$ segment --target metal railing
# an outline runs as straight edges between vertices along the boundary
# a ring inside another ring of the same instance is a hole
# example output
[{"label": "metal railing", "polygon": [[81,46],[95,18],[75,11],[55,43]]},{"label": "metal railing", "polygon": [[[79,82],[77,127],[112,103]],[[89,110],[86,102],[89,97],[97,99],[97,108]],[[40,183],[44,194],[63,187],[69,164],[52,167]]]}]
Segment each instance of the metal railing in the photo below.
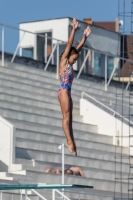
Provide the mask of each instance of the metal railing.
[{"label": "metal railing", "polygon": [[133,71],[131,75],[129,78],[129,80],[125,89],[126,90],[128,90],[128,88],[131,82],[133,75]]},{"label": "metal railing", "polygon": [[[43,37],[45,40],[45,60],[46,66],[45,64],[44,70],[46,71],[49,65],[51,60],[53,60],[53,56],[55,52],[55,50],[57,51],[56,54],[56,66],[60,66],[59,65],[59,52],[60,44],[66,44],[66,41],[64,41],[51,37],[48,36],[46,32],[45,35],[39,33],[35,33],[30,31],[28,31],[14,27],[8,25],[2,24],[0,22],[0,26],[2,27],[2,65],[4,68],[4,63],[5,59],[4,56],[5,46],[4,48],[5,40],[5,27],[8,28],[19,31],[19,32],[21,31],[23,32],[22,36],[19,41],[11,59],[11,62],[14,62],[14,60],[20,47],[21,47],[21,44],[25,36],[25,33],[31,34],[37,37],[38,36]],[[82,61],[80,69],[77,75],[77,78],[79,78],[83,70],[86,63],[88,57],[90,53],[90,51],[95,52],[97,52],[105,55],[105,71],[104,75],[105,83],[105,91],[106,91],[114,75],[116,69],[119,68],[119,60],[123,60],[128,62],[133,63],[133,61],[128,59],[123,58],[119,56],[113,56],[106,52],[102,52],[97,50],[90,49],[92,48],[83,47],[84,54],[83,63]],[[107,79],[108,79],[107,74],[107,64],[108,66],[107,60],[107,56],[110,56],[114,58],[117,58],[118,60],[114,66],[113,70],[110,76],[108,82]],[[48,40],[49,38],[52,42],[52,51],[50,55],[48,61],[47,58],[47,48]],[[58,67],[56,69],[56,77],[58,80]],[[74,41],[74,45],[77,45],[76,41],[75,43]],[[34,59],[36,60],[35,56]],[[54,45],[53,43],[54,40]],[[92,75],[94,75],[93,73]]]},{"label": "metal railing", "polygon": [[110,111],[114,113],[113,114],[114,117],[119,116],[119,118],[122,118],[126,121],[133,125],[133,122],[132,122],[123,116],[121,115],[117,112],[107,106],[96,99],[88,94],[84,92],[81,93],[81,96],[82,100],[84,95],[88,97],[95,102],[99,104]]}]

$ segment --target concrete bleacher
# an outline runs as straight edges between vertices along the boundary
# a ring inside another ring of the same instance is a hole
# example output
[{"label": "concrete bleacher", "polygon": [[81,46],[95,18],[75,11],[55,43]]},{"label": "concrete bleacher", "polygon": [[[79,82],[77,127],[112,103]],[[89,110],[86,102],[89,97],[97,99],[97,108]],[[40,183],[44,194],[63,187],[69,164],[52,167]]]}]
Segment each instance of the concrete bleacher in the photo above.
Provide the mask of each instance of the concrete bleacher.
[{"label": "concrete bleacher", "polygon": [[[61,168],[61,153],[58,147],[60,144],[65,143],[65,137],[62,129],[61,112],[57,96],[57,92],[59,85],[59,81],[55,77],[55,73],[48,71],[44,72],[42,69],[38,69],[24,65],[7,63],[8,67],[0,67],[0,115],[16,126],[15,156],[15,164],[22,164],[21,171],[3,172],[0,173],[0,179],[5,180],[16,181],[20,183],[49,183],[57,184],[61,183],[61,175],[57,175],[44,172],[46,168],[52,167],[57,168]],[[121,189],[120,180],[115,181],[115,166],[117,177],[120,177],[121,164],[119,158],[115,163],[115,149],[116,147],[117,156],[121,156],[121,147],[113,145],[113,137],[104,135],[97,134],[97,125],[85,124],[79,114],[79,101],[81,96],[81,92],[83,91],[88,93],[97,99],[105,102],[110,106],[110,101],[115,103],[116,99],[115,87],[109,87],[107,92],[104,91],[104,85],[101,83],[92,82],[92,80],[75,79],[73,85],[72,92],[72,96],[74,104],[73,117],[73,124],[74,134],[76,142],[78,155],[77,157],[73,156],[65,146],[65,168],[75,165],[80,166],[85,174],[85,177],[70,176],[65,176],[65,184],[81,184],[94,186],[94,190],[90,192],[96,194],[92,196],[81,195],[81,199],[98,199],[98,193],[99,194],[114,196],[114,184],[116,184],[116,194],[120,197]],[[129,164],[128,159],[123,159],[122,169],[123,177],[127,179],[129,170]],[[128,188],[127,180],[123,180],[123,195],[126,197]],[[122,151],[124,155],[128,157],[129,153],[129,148],[123,147]],[[119,106],[118,112],[120,112],[122,108],[121,101],[121,96],[118,100]],[[71,194],[67,194],[67,196],[73,199],[77,199],[77,195]],[[100,200],[108,199],[113,200],[113,197],[108,197],[100,196]],[[124,98],[124,105],[126,111],[127,109],[128,99]],[[48,195],[45,191],[38,191],[45,197]],[[121,92],[122,91],[119,87],[117,91]],[[33,196],[33,199],[39,199]]]}]

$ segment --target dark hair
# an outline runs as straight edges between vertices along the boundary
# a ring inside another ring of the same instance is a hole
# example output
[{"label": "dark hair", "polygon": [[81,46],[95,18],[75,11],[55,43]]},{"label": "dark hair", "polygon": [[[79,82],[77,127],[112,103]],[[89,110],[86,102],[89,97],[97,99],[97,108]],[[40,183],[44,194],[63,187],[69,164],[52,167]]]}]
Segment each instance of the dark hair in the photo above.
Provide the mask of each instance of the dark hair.
[{"label": "dark hair", "polygon": [[[67,57],[68,59],[71,55],[78,54],[79,54],[78,50],[74,47],[71,47],[71,48]],[[59,58],[60,58],[60,61],[63,54],[65,52],[63,51]]]}]

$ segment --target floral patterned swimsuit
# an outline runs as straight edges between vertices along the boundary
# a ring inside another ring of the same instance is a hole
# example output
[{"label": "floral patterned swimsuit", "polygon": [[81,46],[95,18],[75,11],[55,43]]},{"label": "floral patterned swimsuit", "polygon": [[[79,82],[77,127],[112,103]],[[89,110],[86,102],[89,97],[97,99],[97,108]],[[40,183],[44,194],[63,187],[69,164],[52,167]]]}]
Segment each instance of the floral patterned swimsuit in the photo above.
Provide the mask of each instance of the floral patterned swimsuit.
[{"label": "floral patterned swimsuit", "polygon": [[65,89],[69,92],[68,93],[69,97],[71,97],[71,90],[72,82],[74,78],[74,71],[72,66],[68,65],[64,71],[59,74],[61,81],[60,87],[58,91],[58,96],[59,96],[62,90]]}]

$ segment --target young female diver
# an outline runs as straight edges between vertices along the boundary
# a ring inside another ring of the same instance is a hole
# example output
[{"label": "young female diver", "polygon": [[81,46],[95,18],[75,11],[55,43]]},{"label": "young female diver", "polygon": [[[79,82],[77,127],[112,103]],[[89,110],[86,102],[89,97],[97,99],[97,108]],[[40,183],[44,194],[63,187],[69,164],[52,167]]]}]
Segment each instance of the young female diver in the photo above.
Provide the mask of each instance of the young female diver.
[{"label": "young female diver", "polygon": [[60,87],[58,91],[58,99],[60,103],[61,108],[63,117],[62,122],[63,129],[67,140],[66,145],[69,149],[74,155],[77,155],[76,146],[73,134],[72,123],[72,118],[73,102],[71,96],[71,89],[72,83],[74,76],[73,64],[75,63],[78,58],[80,52],[88,36],[90,35],[91,31],[90,27],[87,27],[84,31],[83,37],[77,47],[72,47],[72,42],[73,44],[74,37],[76,30],[78,27],[78,23],[76,19],[74,17],[72,27],[73,27],[69,38],[65,49],[63,53],[61,54],[60,58],[59,69],[60,83]]}]

